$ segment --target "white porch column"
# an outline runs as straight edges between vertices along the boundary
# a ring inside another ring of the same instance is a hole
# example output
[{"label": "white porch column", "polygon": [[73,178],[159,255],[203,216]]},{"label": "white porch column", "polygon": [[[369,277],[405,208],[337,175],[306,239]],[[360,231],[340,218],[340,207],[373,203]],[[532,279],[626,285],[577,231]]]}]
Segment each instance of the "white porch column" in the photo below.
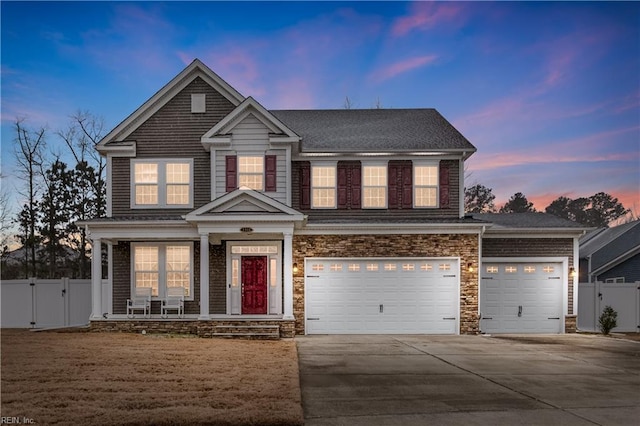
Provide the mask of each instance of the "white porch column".
[{"label": "white porch column", "polygon": [[102,273],[101,238],[93,238],[91,272],[92,282],[91,286],[92,302],[92,308],[90,320],[102,319]]},{"label": "white porch column", "polygon": [[200,237],[200,312],[199,319],[209,319],[209,241],[208,234],[201,234]]},{"label": "white porch column", "polygon": [[284,266],[284,286],[283,290],[284,302],[284,314],[283,319],[294,320],[293,311],[293,261],[292,238],[292,232],[284,232],[284,248],[283,252]]}]

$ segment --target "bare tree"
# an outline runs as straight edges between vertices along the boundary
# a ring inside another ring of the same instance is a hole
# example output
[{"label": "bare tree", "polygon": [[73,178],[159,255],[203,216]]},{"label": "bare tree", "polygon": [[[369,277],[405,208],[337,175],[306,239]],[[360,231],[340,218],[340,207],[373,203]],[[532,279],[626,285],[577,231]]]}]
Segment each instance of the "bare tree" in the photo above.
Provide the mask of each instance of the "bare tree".
[{"label": "bare tree", "polygon": [[97,178],[93,184],[93,190],[95,197],[95,202],[100,215],[104,214],[106,208],[105,179],[106,159],[99,154],[95,148],[104,135],[104,118],[95,115],[88,111],[79,111],[70,117],[70,122],[66,130],[57,132],[58,136],[63,139],[73,156],[77,164],[85,163],[96,171]]},{"label": "bare tree", "polygon": [[348,110],[353,108],[353,103],[349,97],[350,96],[346,96],[345,99],[343,106],[344,108]]},{"label": "bare tree", "polygon": [[[104,215],[106,211],[106,183],[105,176],[106,161],[94,148],[103,137],[104,125],[104,120],[87,111],[79,111],[70,117],[70,122],[66,130],[57,132],[58,137],[63,139],[76,161],[74,186],[72,208],[72,221],[93,219]],[[88,242],[85,229],[76,227],[75,223],[70,223],[68,231],[69,243],[77,253],[78,259],[79,277],[86,277],[90,272]]]},{"label": "bare tree", "polygon": [[42,127],[36,130],[26,127],[24,118],[18,118],[15,122],[16,135],[14,149],[18,170],[18,174],[26,183],[26,189],[17,190],[26,199],[24,208],[19,219],[23,228],[23,243],[25,251],[25,275],[35,274],[37,270],[36,250],[38,243],[36,232],[38,217],[37,204],[42,174],[43,154],[46,143],[46,129]]}]

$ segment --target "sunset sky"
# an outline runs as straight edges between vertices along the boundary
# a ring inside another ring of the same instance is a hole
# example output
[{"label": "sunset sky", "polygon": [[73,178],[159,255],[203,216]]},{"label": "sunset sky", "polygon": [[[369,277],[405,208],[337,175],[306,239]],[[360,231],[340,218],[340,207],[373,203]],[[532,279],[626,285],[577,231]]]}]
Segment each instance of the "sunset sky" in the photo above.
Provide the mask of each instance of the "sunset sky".
[{"label": "sunset sky", "polygon": [[67,126],[68,116],[81,109],[104,117],[108,132],[197,57],[245,96],[252,96],[268,109],[343,108],[347,95],[355,108],[400,108],[435,107],[479,149],[467,163],[468,185],[480,183],[492,188],[499,206],[516,192],[523,192],[539,211],[560,195],[576,198],[604,191],[618,198],[625,206],[640,210],[640,2],[575,3],[479,2],[304,2],[164,2],[1,2],[1,128],[3,189],[15,192],[13,148],[15,118],[24,116],[29,127],[49,126],[49,148],[63,149],[53,133]]}]

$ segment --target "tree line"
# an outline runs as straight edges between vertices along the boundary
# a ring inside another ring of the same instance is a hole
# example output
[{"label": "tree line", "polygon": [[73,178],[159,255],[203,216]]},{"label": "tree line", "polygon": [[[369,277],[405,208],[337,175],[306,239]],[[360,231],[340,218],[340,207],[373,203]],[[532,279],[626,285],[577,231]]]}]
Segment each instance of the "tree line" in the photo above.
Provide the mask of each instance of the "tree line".
[{"label": "tree line", "polygon": [[[106,200],[105,159],[95,150],[95,146],[103,137],[104,120],[88,112],[79,112],[72,116],[66,128],[52,133],[44,127],[31,129],[23,118],[15,120],[14,152],[17,166],[16,175],[21,180],[17,192],[21,209],[13,215],[9,210],[8,195],[4,190],[0,194],[0,222],[2,229],[1,278],[6,279],[35,277],[44,278],[58,278],[64,276],[75,278],[90,278],[92,246],[84,228],[78,226],[77,222],[105,216]],[[617,199],[608,194],[601,192],[588,197],[572,199],[561,195],[543,210],[553,215],[575,221],[590,227],[602,227],[630,213]],[[478,184],[465,189],[465,212],[470,213],[507,213],[536,212],[533,205],[522,192],[515,193],[499,210],[495,205],[495,198],[491,188]],[[47,141],[52,136],[63,142],[49,148]],[[12,237],[20,249],[9,250],[9,241]]]},{"label": "tree line", "polygon": [[[103,135],[103,120],[88,112],[79,112],[71,116],[67,128],[51,133],[46,127],[30,128],[24,119],[16,119],[14,126],[15,131],[14,152],[16,163],[16,176],[20,182],[16,190],[20,209],[13,215],[8,210],[8,197],[5,192],[0,200],[3,233],[1,266],[3,279],[36,277],[43,278],[58,278],[63,276],[75,278],[91,278],[90,260],[92,248],[85,229],[77,225],[78,221],[104,216],[106,209],[105,159],[99,155],[94,148]],[[47,142],[52,136],[64,142],[49,146]],[[9,250],[11,238],[21,247],[15,250]]]},{"label": "tree line", "polygon": [[[626,209],[615,197],[603,192],[599,192],[591,196],[573,199],[561,196],[554,200],[544,209],[545,213],[573,221],[589,227],[607,227],[610,223],[619,219],[630,213],[630,209]],[[465,212],[470,213],[517,213],[536,212],[533,203],[529,201],[523,193],[517,191],[499,210],[495,205],[495,196],[492,192],[492,189],[480,184],[465,188]]]}]

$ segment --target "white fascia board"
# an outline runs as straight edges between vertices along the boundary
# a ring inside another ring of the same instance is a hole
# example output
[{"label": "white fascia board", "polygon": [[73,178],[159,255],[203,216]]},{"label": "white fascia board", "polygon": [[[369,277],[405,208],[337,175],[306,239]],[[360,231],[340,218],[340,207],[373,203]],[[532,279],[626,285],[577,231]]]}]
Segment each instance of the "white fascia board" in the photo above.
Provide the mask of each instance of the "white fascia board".
[{"label": "white fascia board", "polygon": [[223,136],[218,136],[210,138],[206,140],[201,139],[201,143],[206,151],[208,152],[215,148],[220,147],[228,147],[232,141],[232,137],[229,135],[221,135]]},{"label": "white fascia board", "polygon": [[184,69],[170,81],[110,132],[97,144],[98,150],[112,140],[123,140],[128,136],[137,128],[136,123],[142,123],[154,114],[178,93],[194,80],[196,77],[200,77],[220,93],[235,106],[239,105],[245,98],[238,92],[199,60],[195,59],[191,64]]},{"label": "white fascia board", "polygon": [[333,158],[338,158],[345,161],[353,160],[374,159],[379,159],[380,161],[389,160],[410,160],[417,161],[422,160],[426,161],[429,160],[433,161],[446,160],[459,160],[461,156],[441,153],[420,153],[399,151],[397,152],[301,152],[296,154],[293,158],[294,161],[309,161],[314,159]]},{"label": "white fascia board", "polygon": [[253,223],[265,223],[300,222],[304,219],[304,215],[266,214],[236,214],[230,215],[218,214],[209,216],[203,215],[196,218],[191,218],[187,217],[187,221],[196,223],[199,225],[206,223],[225,224],[225,223],[234,224],[244,224],[244,226],[249,226]]},{"label": "white fascia board", "polygon": [[[277,223],[255,223],[239,222],[231,223],[213,224],[206,223],[202,224],[198,224],[197,233],[201,235],[219,235],[229,239],[238,238],[241,236],[257,238],[262,235],[266,235],[288,233],[292,233],[294,228],[293,224],[289,222]],[[243,228],[252,228],[251,232],[244,232],[240,230]]]},{"label": "white fascia board", "polygon": [[459,227],[451,224],[431,224],[427,225],[423,224],[341,224],[311,225],[307,224],[304,228],[296,229],[295,235],[321,235],[325,234],[340,235],[348,235],[352,234],[363,235],[392,235],[401,233],[418,234],[480,234],[482,230],[482,226],[471,226],[467,224],[461,224]]},{"label": "white fascia board", "polygon": [[[299,136],[280,121],[254,99],[252,97],[248,97],[231,112],[201,137],[201,143],[204,145],[214,142],[219,135],[226,135],[243,120],[249,115],[253,115],[274,134],[270,139],[280,142],[294,143],[300,140]],[[277,137],[275,134],[283,133],[285,136]]]},{"label": "white fascia board", "polygon": [[583,231],[582,229],[568,228],[548,229],[550,228],[540,229],[533,228],[509,229],[504,229],[488,228],[482,238],[564,238],[574,238],[581,235]]},{"label": "white fascia board", "polygon": [[[221,206],[232,202],[235,198],[239,201],[247,199],[253,199],[260,203],[266,204],[285,215],[289,217],[295,217],[304,216],[300,212],[280,202],[257,191],[249,189],[237,189],[226,194],[187,214],[185,219],[188,221],[198,221],[205,217],[207,213]],[[223,212],[216,212],[217,215],[223,214]]]},{"label": "white fascia board", "polygon": [[123,240],[155,241],[162,240],[196,240],[200,237],[197,231],[193,226],[185,227],[172,227],[159,228],[139,227],[105,228],[94,228],[89,225],[89,234],[90,238],[97,238],[114,241]]},{"label": "white fascia board", "polygon": [[96,149],[100,154],[104,156],[117,157],[136,157],[136,150],[137,146],[135,141],[132,141],[125,144],[103,145],[104,146],[97,145]]}]

